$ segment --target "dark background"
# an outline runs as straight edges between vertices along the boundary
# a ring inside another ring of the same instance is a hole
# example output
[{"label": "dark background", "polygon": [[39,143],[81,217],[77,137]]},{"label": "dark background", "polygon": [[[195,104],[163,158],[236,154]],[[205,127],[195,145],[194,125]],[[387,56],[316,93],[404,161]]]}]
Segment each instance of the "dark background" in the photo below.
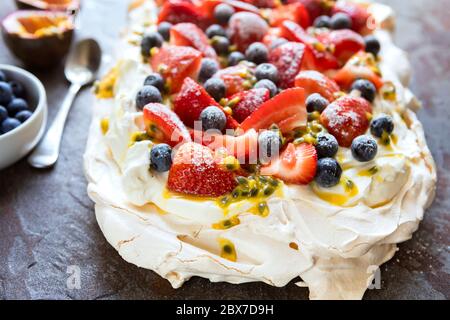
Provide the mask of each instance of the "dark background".
[{"label": "dark background", "polygon": [[[259,283],[236,285],[221,283],[213,284],[204,279],[193,278],[180,289],[173,290],[168,282],[150,271],[138,268],[125,262],[104,239],[95,220],[93,205],[86,193],[86,181],[83,175],[82,160],[91,115],[92,97],[89,90],[84,90],[75,102],[67,124],[62,146],[60,159],[55,168],[47,171],[38,171],[30,168],[24,160],[0,172],[0,299],[257,299],[306,299],[309,291],[291,284],[284,288],[275,288]],[[382,289],[367,291],[365,299],[450,299],[450,235],[449,211],[450,155],[449,135],[450,103],[450,4],[448,0],[385,1],[393,6],[398,15],[397,43],[410,53],[414,74],[412,88],[425,105],[418,114],[425,127],[429,144],[437,163],[439,177],[436,200],[426,214],[424,221],[412,240],[400,245],[400,252],[389,262],[382,267]],[[125,0],[84,0],[79,22],[78,38],[92,36],[99,40],[107,53],[112,51],[120,29],[125,25]],[[61,68],[37,73],[47,89],[51,121],[68,88]],[[67,290],[67,267],[75,264],[81,269],[81,290]],[[11,56],[0,39],[0,63],[21,64]],[[13,0],[0,0],[0,20],[15,9]]]}]

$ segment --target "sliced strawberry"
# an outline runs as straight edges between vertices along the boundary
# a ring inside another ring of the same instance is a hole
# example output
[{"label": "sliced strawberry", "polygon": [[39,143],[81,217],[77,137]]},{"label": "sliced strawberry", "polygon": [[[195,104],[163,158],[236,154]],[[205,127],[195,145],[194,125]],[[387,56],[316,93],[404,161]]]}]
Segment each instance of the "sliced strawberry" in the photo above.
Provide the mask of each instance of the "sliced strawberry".
[{"label": "sliced strawberry", "polygon": [[217,197],[232,191],[236,185],[234,173],[225,169],[217,163],[212,150],[197,143],[185,143],[177,151],[174,158],[173,163],[168,175],[167,188],[171,191],[191,195]]},{"label": "sliced strawberry", "polygon": [[283,21],[288,20],[294,21],[304,28],[310,27],[311,23],[310,18],[308,12],[304,6],[300,3],[294,3],[288,5],[280,6],[272,10],[267,10],[265,13],[269,20],[269,24],[276,27],[280,26]]},{"label": "sliced strawberry", "polygon": [[279,74],[279,86],[283,89],[293,87],[295,80],[295,76],[299,73],[303,66],[305,61],[305,57],[309,55],[310,53],[304,44],[293,42],[287,42],[277,47],[270,52],[269,57],[269,61],[277,67]]},{"label": "sliced strawberry", "polygon": [[366,79],[370,81],[375,85],[378,90],[383,86],[383,82],[380,75],[376,62],[371,54],[361,51],[352,57],[343,68],[336,73],[333,78],[339,84],[342,89],[349,90],[353,82],[359,79]]},{"label": "sliced strawberry", "polygon": [[238,12],[232,16],[229,22],[229,30],[230,38],[237,47],[239,51],[244,52],[250,44],[256,42],[260,42],[265,36],[269,29],[267,22],[260,16],[254,13],[248,12]]},{"label": "sliced strawberry", "polygon": [[259,88],[253,89],[247,91],[243,91],[231,96],[229,100],[236,103],[233,107],[233,118],[237,120],[238,122],[242,122],[250,115],[256,110],[266,101],[270,99],[270,91],[265,88]]},{"label": "sliced strawberry", "polygon": [[201,65],[202,53],[190,47],[167,45],[159,49],[157,53],[152,56],[150,62],[153,69],[161,74],[166,80],[170,87],[170,92],[173,93],[178,92],[183,82],[184,78],[189,77],[196,78]]},{"label": "sliced strawberry", "polygon": [[157,141],[166,143],[172,146],[174,146],[182,142],[188,142],[192,140],[189,132],[176,114],[163,104],[155,103],[150,103],[144,107],[143,112],[144,121],[148,134]]},{"label": "sliced strawberry", "polygon": [[365,133],[369,127],[370,123],[369,119],[372,109],[368,101],[359,97],[345,96],[331,103],[322,113],[320,119],[321,122],[326,128],[338,141],[340,146],[345,147],[349,147],[355,138]]},{"label": "sliced strawberry", "polygon": [[321,15],[325,15],[329,13],[331,9],[331,3],[333,3],[333,1],[323,0],[289,0],[286,2],[291,3],[299,2],[302,3],[308,12],[312,21]]},{"label": "sliced strawberry", "polygon": [[179,46],[189,46],[194,48],[201,52],[204,56],[212,58],[217,58],[216,52],[213,48],[209,43],[208,38],[202,30],[192,23],[180,23],[173,26],[170,31],[170,40],[171,44]]},{"label": "sliced strawberry", "polygon": [[342,30],[337,30],[329,32],[322,32],[317,36],[318,40],[327,45],[332,45],[334,49],[333,54],[339,61],[343,65],[354,55],[360,51],[365,49],[365,43],[363,37],[357,33],[353,31],[348,29]]},{"label": "sliced strawberry", "polygon": [[339,92],[340,89],[336,82],[323,74],[317,71],[312,70],[302,71],[296,76],[295,81],[295,86],[303,88],[305,91],[306,97],[314,93],[318,93],[331,102],[335,100],[335,93]]},{"label": "sliced strawberry", "polygon": [[[217,106],[223,110],[221,106],[209,95],[203,87],[187,76],[184,81],[180,91],[174,101],[174,111],[187,126],[193,127],[195,121],[198,121],[201,112],[209,106]],[[227,116],[227,121],[226,128],[231,129],[235,129],[239,124],[229,115],[225,113]]]},{"label": "sliced strawberry", "polygon": [[200,28],[204,29],[214,21],[208,17],[208,16],[193,3],[191,1],[175,0],[169,0],[164,3],[161,9],[158,16],[158,23],[165,21],[175,24],[184,22],[188,22],[193,23],[200,27]]},{"label": "sliced strawberry", "polygon": [[280,28],[270,28],[267,34],[266,34],[261,42],[270,50],[271,50],[273,42],[281,38],[280,33]]},{"label": "sliced strawberry", "polygon": [[249,89],[250,81],[252,80],[254,71],[254,67],[244,63],[237,64],[238,65],[222,69],[215,73],[213,77],[222,79],[224,81],[226,88],[226,95],[229,97],[239,92]]},{"label": "sliced strawberry", "polygon": [[317,155],[315,147],[313,145],[304,143],[296,146],[290,142],[278,158],[272,160],[270,164],[261,168],[261,175],[268,176],[274,176],[282,180],[287,183],[298,184],[307,184],[314,180],[317,167]]},{"label": "sliced strawberry", "polygon": [[278,126],[282,133],[289,134],[293,129],[305,126],[307,119],[307,113],[305,103],[305,98],[306,100],[304,89],[300,88],[291,88],[283,91],[279,94],[267,101],[242,122],[240,127],[245,131],[252,129],[259,130],[268,128],[274,124]]},{"label": "sliced strawberry", "polygon": [[339,13],[337,12],[342,12],[347,14],[351,17],[352,21],[352,29],[359,33],[366,34],[370,32],[374,29],[374,26],[370,25],[370,20],[371,15],[364,4],[359,4],[354,2],[346,1],[337,1],[332,10],[332,14]]}]

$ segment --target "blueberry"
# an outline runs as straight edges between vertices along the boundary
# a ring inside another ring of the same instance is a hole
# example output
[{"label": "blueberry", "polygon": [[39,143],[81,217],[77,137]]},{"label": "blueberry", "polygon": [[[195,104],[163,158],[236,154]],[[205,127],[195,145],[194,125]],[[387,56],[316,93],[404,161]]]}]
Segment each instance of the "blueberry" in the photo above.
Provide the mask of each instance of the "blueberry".
[{"label": "blueberry", "polygon": [[157,30],[158,32],[166,42],[170,40],[170,31],[173,25],[171,23],[167,22],[163,21],[165,22],[161,22],[157,27]]},{"label": "blueberry", "polygon": [[161,93],[164,89],[164,82],[165,84],[163,77],[158,73],[151,73],[151,74],[147,76],[144,82],[144,86],[150,85],[156,87]]},{"label": "blueberry", "polygon": [[369,101],[369,102],[373,102],[375,98],[377,90],[373,83],[368,80],[364,79],[359,79],[354,82],[351,87],[352,90],[356,90],[360,91],[362,97]]},{"label": "blueberry", "polygon": [[278,38],[274,40],[273,40],[270,45],[270,50],[273,50],[278,47],[290,41],[286,40],[288,39],[282,38]]},{"label": "blueberry", "polygon": [[9,104],[13,98],[13,94],[11,86],[8,83],[4,82],[0,82],[0,105],[5,105],[5,106]]},{"label": "blueberry", "polygon": [[381,47],[380,43],[376,37],[372,35],[371,35],[364,37],[365,43],[365,51],[371,53],[376,57],[377,57],[380,51]]},{"label": "blueberry", "polygon": [[7,118],[1,123],[0,130],[2,133],[6,133],[20,126],[21,124],[22,123],[18,120],[14,118]]},{"label": "blueberry", "polygon": [[217,101],[219,101],[224,97],[226,92],[226,88],[225,84],[223,80],[219,78],[210,78],[205,82],[204,87],[207,92]]},{"label": "blueberry", "polygon": [[264,63],[257,66],[255,73],[257,80],[261,80],[266,79],[273,81],[271,82],[277,83],[278,81],[278,69],[272,64],[268,63]]},{"label": "blueberry", "polygon": [[212,45],[216,52],[220,55],[227,54],[229,51],[230,42],[228,39],[228,38],[221,36],[214,36],[212,40]]},{"label": "blueberry", "polygon": [[4,72],[0,70],[0,82],[6,82],[7,78]]},{"label": "blueberry", "polygon": [[23,123],[31,117],[33,113],[31,111],[27,110],[25,110],[18,112],[14,117],[22,123]]},{"label": "blueberry", "polygon": [[259,42],[253,42],[247,49],[245,53],[247,60],[248,60],[255,63],[255,64],[259,64],[264,63],[268,61],[268,50],[264,44]]},{"label": "blueberry", "polygon": [[377,154],[378,148],[377,144],[375,140],[369,136],[365,135],[357,137],[353,141],[351,147],[352,154],[354,158],[358,161],[363,162],[367,162],[373,160]]},{"label": "blueberry", "polygon": [[9,83],[11,87],[13,94],[15,97],[24,98],[25,96],[25,90],[22,84],[18,82],[14,81],[10,81]]},{"label": "blueberry", "polygon": [[209,79],[219,70],[219,66],[218,62],[214,59],[210,58],[203,58],[202,61],[201,66],[198,77],[198,80],[203,83]]},{"label": "blueberry", "polygon": [[7,108],[8,112],[11,117],[15,117],[14,116],[21,111],[29,109],[28,108],[28,104],[24,99],[20,98],[15,98],[8,104]]},{"label": "blueberry", "polygon": [[146,34],[145,34],[141,42],[141,54],[145,57],[149,57],[150,55],[150,50],[155,47],[161,47],[164,41],[163,37],[157,32],[151,32]]},{"label": "blueberry", "polygon": [[270,92],[270,96],[273,97],[278,94],[278,89],[276,85],[271,81],[267,79],[265,79],[258,81],[254,86],[254,88],[267,88]]},{"label": "blueberry", "polygon": [[306,101],[307,111],[310,112],[318,111],[320,113],[324,112],[323,111],[330,103],[328,100],[321,95],[317,93],[316,93],[309,95]]},{"label": "blueberry", "polygon": [[270,162],[271,158],[278,156],[279,151],[281,147],[282,143],[281,139],[277,131],[266,130],[259,134],[258,139],[259,155],[261,163],[265,163]]},{"label": "blueberry", "polygon": [[215,7],[214,11],[214,15],[218,22],[222,24],[226,24],[234,13],[235,13],[235,9],[231,6],[227,4],[220,4]]},{"label": "blueberry", "polygon": [[318,160],[317,166],[317,170],[315,180],[318,185],[325,188],[330,188],[336,186],[340,181],[342,173],[342,168],[336,160],[332,158],[322,158]]},{"label": "blueberry", "polygon": [[314,27],[319,28],[331,28],[331,19],[329,16],[323,15],[318,17],[314,20]]},{"label": "blueberry", "polygon": [[2,121],[4,120],[8,117],[8,113],[7,109],[4,106],[0,106],[0,123],[4,122]]},{"label": "blueberry", "polygon": [[235,51],[230,54],[228,58],[228,65],[230,66],[234,66],[240,63],[240,62],[245,60],[245,55],[238,51]]},{"label": "blueberry", "polygon": [[206,29],[206,33],[207,37],[211,39],[215,36],[218,36],[227,37],[227,34],[224,28],[221,26],[217,24],[213,24]]},{"label": "blueberry", "polygon": [[381,138],[384,132],[388,134],[392,133],[394,129],[394,123],[392,117],[386,114],[381,114],[378,116],[372,121],[370,130],[372,134],[376,137]]},{"label": "blueberry", "polygon": [[161,103],[162,101],[162,97],[160,92],[156,87],[149,85],[145,85],[147,86],[143,86],[141,90],[137,93],[136,100],[136,105],[137,109],[141,110],[145,107],[144,106],[150,103]]},{"label": "blueberry", "polygon": [[349,15],[345,13],[340,12],[333,15],[330,20],[331,28],[335,30],[346,29],[351,29],[352,25],[352,21],[350,16]]},{"label": "blueberry", "polygon": [[163,144],[158,144],[152,147],[150,154],[151,166],[151,168],[159,172],[165,172],[169,170],[172,164],[172,150],[170,146],[166,144],[162,143]]},{"label": "blueberry", "polygon": [[215,129],[221,131],[224,129],[226,124],[227,120],[225,113],[219,108],[215,106],[210,106],[206,108],[201,112],[199,119],[201,122],[203,130],[206,131],[211,129]]},{"label": "blueberry", "polygon": [[332,158],[337,154],[339,146],[338,143],[337,139],[332,135],[330,134],[322,133],[317,136],[316,150],[319,158]]}]

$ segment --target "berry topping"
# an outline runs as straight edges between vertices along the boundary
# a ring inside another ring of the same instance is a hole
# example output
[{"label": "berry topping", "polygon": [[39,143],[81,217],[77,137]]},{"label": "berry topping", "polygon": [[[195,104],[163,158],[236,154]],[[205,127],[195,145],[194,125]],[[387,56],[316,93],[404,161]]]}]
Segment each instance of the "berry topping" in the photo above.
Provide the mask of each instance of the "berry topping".
[{"label": "berry topping", "polygon": [[162,98],[161,94],[157,88],[151,85],[146,85],[142,87],[142,89],[137,93],[136,100],[136,106],[138,110],[143,110],[144,106],[150,103],[160,103],[162,102]]},{"label": "berry topping", "polygon": [[235,12],[235,9],[231,6],[227,4],[223,3],[218,5],[217,5],[214,10],[214,16],[219,23],[223,24],[227,24],[231,17]]},{"label": "berry topping", "polygon": [[165,172],[169,170],[172,164],[172,150],[170,146],[166,144],[162,143],[163,144],[158,144],[152,147],[152,148],[150,152],[151,168],[157,171],[158,172]]},{"label": "berry topping", "polygon": [[154,72],[149,75],[146,78],[144,82],[144,86],[151,86],[156,87],[161,93],[164,89],[164,80],[162,76],[158,73],[157,73]]},{"label": "berry topping", "polygon": [[390,116],[386,114],[380,114],[372,121],[370,129],[371,133],[376,137],[381,138],[383,135],[383,133],[390,134],[393,132],[394,128],[394,122],[391,116]]},{"label": "berry topping", "polygon": [[279,26],[283,22],[287,20],[296,22],[304,28],[307,28],[311,23],[309,14],[305,7],[299,2],[295,3],[289,4],[288,5],[280,6],[277,8],[268,12],[267,14],[270,25],[275,27]]},{"label": "berry topping", "polygon": [[313,180],[316,174],[317,162],[317,156],[315,148],[311,144],[303,143],[297,146],[291,143],[290,142],[278,158],[272,160],[270,164],[261,168],[261,175],[267,175],[274,176],[288,183],[297,184],[308,184]]},{"label": "berry topping", "polygon": [[228,38],[221,36],[214,36],[212,40],[212,45],[217,54],[222,55],[224,55],[228,54],[230,45],[230,42]]},{"label": "berry topping", "polygon": [[169,0],[164,3],[161,9],[158,16],[158,23],[165,21],[174,24],[185,22],[193,23],[203,29],[210,25],[212,21],[203,11],[198,9],[191,1]]},{"label": "berry topping", "polygon": [[262,104],[259,108],[250,115],[245,121],[241,123],[241,128],[245,131],[252,129],[258,130],[271,128],[270,127],[274,124],[278,126],[282,133],[291,133],[292,130],[296,128],[305,126],[307,121],[307,115],[305,103],[305,96],[303,88],[291,88],[283,91],[271,99]]},{"label": "berry topping", "polygon": [[355,138],[365,133],[369,127],[368,113],[371,113],[371,107],[365,99],[356,97],[345,96],[330,104],[322,113],[320,119],[321,124],[325,126],[328,131],[338,140],[340,146],[345,147],[349,147]]},{"label": "berry topping", "polygon": [[328,33],[325,32],[318,36],[321,41],[330,47],[334,48],[333,54],[339,61],[343,65],[354,55],[365,48],[364,39],[357,33],[348,29],[340,30],[332,31]]},{"label": "berry topping", "polygon": [[164,41],[163,37],[157,32],[151,32],[144,35],[141,42],[141,52],[142,56],[147,57],[151,56],[150,55],[150,50],[155,47],[161,47]]},{"label": "berry topping", "polygon": [[220,36],[227,37],[227,35],[225,29],[221,26],[217,24],[214,24],[212,25],[206,29],[206,33],[207,37],[211,39],[216,36]]},{"label": "berry topping", "polygon": [[258,145],[259,159],[261,163],[265,164],[269,163],[271,159],[279,156],[279,151],[281,147],[282,143],[281,137],[277,131],[267,130],[259,134],[258,139]]},{"label": "berry topping", "polygon": [[157,32],[162,36],[165,41],[169,41],[170,39],[170,31],[173,25],[171,23],[164,21],[160,23],[159,23],[157,27]]},{"label": "berry topping", "polygon": [[179,46],[189,46],[194,48],[199,51],[206,57],[216,58],[216,54],[214,50],[209,43],[208,38],[202,30],[192,23],[180,23],[173,26],[170,32],[171,36],[170,38],[171,44]]},{"label": "berry topping", "polygon": [[18,120],[14,118],[7,118],[1,123],[0,128],[0,132],[3,134],[13,130],[21,125],[21,122]]},{"label": "berry topping", "polygon": [[219,101],[225,96],[226,92],[226,88],[225,84],[223,80],[219,78],[212,78],[208,80],[207,80],[204,85],[205,90],[217,101]]},{"label": "berry topping", "polygon": [[340,181],[342,173],[342,169],[339,164],[335,159],[331,158],[323,158],[318,160],[317,167],[317,171],[315,179],[316,182],[320,187],[329,188],[336,186]]},{"label": "berry topping", "polygon": [[27,110],[25,110],[18,112],[14,117],[22,123],[23,123],[31,117],[33,113],[31,111]]},{"label": "berry topping", "polygon": [[252,87],[252,82],[254,79],[253,72],[253,67],[248,64],[250,63],[242,62],[237,65],[220,70],[214,75],[214,78],[218,78],[222,80],[225,84],[226,90],[226,95],[230,96],[248,89]]},{"label": "berry topping", "polygon": [[225,127],[227,120],[225,113],[219,107],[215,106],[210,106],[206,108],[200,113],[199,121],[200,120],[202,124],[202,129],[205,131],[213,129],[217,130],[222,131]]},{"label": "berry topping", "polygon": [[210,58],[203,58],[202,61],[200,71],[198,76],[198,80],[203,83],[204,82],[205,82],[213,76],[219,69],[219,65],[217,61],[217,60]]},{"label": "berry topping", "polygon": [[199,70],[201,63],[202,53],[190,47],[182,46],[176,46],[168,45],[161,48],[151,59],[151,65],[153,70],[157,71],[165,78],[166,82],[170,88],[170,93],[174,93],[179,91],[185,78],[190,77],[195,78]]},{"label": "berry topping", "polygon": [[229,22],[229,30],[230,38],[234,44],[236,44],[239,51],[245,52],[249,45],[255,42],[261,41],[264,37],[268,31],[269,27],[265,20],[257,14],[249,12],[238,12],[232,16]]},{"label": "berry topping", "polygon": [[232,191],[237,184],[233,172],[228,170],[219,164],[217,162],[212,151],[208,148],[196,143],[186,143],[179,148],[175,155],[172,166],[169,172],[167,187],[171,191],[192,195],[217,197]]},{"label": "berry topping", "polygon": [[336,82],[329,78],[323,74],[317,71],[311,70],[307,70],[305,71],[301,71],[295,78],[295,86],[303,88],[308,96],[314,93],[318,93],[322,96],[329,101],[335,101],[335,94],[340,91],[340,89]]},{"label": "berry topping", "polygon": [[319,94],[315,93],[307,97],[306,104],[307,109],[308,113],[316,111],[320,113],[324,112],[323,111],[330,103],[328,100]]},{"label": "berry topping", "polygon": [[268,50],[266,46],[263,43],[259,42],[254,42],[249,46],[245,52],[245,55],[247,59],[248,60],[255,63],[255,64],[259,64],[264,63],[268,61]]},{"label": "berry topping", "polygon": [[337,1],[332,9],[332,14],[335,14],[341,12],[346,14],[350,17],[351,21],[351,28],[358,33],[365,34],[369,32],[371,27],[368,22],[369,18],[370,18],[370,14],[364,6],[364,5],[359,3],[347,1],[341,1]]},{"label": "berry topping", "polygon": [[143,110],[144,122],[146,126],[148,135],[153,139],[159,142],[163,142],[173,146],[177,145],[178,143],[191,141],[191,137],[188,130],[175,113],[166,106],[158,103],[150,103],[145,106]]},{"label": "berry topping", "polygon": [[13,98],[13,100],[7,105],[7,109],[10,116],[14,117],[15,115],[21,111],[27,110],[28,108],[28,104],[24,99],[20,98]]},{"label": "berry topping", "polygon": [[278,81],[278,70],[273,64],[267,63],[263,63],[258,66],[255,71],[255,75],[258,81],[259,80],[266,79],[270,80],[275,83],[279,82]]},{"label": "berry topping", "polygon": [[9,84],[5,82],[0,82],[0,104],[3,105],[7,106],[11,101],[13,97],[13,93],[10,84]]},{"label": "berry topping", "polygon": [[380,51],[381,47],[380,43],[376,37],[372,35],[371,35],[364,37],[365,45],[365,51],[371,53],[376,57],[377,57]]},{"label": "berry topping", "polygon": [[12,90],[14,96],[18,98],[25,98],[25,89],[22,84],[16,81],[10,81],[9,84]]},{"label": "berry topping", "polygon": [[271,99],[272,98],[278,93],[278,89],[276,85],[271,81],[267,79],[263,79],[263,80],[258,81],[254,86],[255,89],[259,89],[264,88],[269,90]]},{"label": "berry topping", "polygon": [[330,21],[331,27],[331,28],[335,30],[350,29],[352,28],[352,21],[351,17],[347,14],[342,12],[338,12],[332,16]]},{"label": "berry topping", "polygon": [[363,162],[368,162],[374,159],[376,155],[378,150],[378,146],[375,140],[369,136],[363,135],[354,139],[351,145],[351,149],[353,157],[358,161]]},{"label": "berry topping", "polygon": [[313,0],[289,0],[286,2],[290,3],[295,2],[299,2],[303,4],[307,10],[308,13],[312,21],[318,17],[318,16],[328,14],[331,8],[330,7],[330,2],[333,3],[333,1]]},{"label": "berry topping", "polygon": [[356,90],[360,92],[362,97],[369,101],[369,102],[373,102],[377,93],[376,88],[373,83],[368,80],[363,79],[359,79],[354,82],[351,87],[351,90]]},{"label": "berry topping", "polygon": [[316,144],[316,148],[317,154],[319,158],[332,158],[337,154],[338,150],[339,147],[338,142],[334,136],[330,134],[322,133],[317,136]]},{"label": "berry topping", "polygon": [[229,101],[235,103],[233,107],[233,118],[237,120],[238,122],[242,122],[257,109],[266,101],[270,99],[270,93],[268,89],[264,88],[255,88],[250,90],[241,92],[236,94],[229,98]]},{"label": "berry topping", "polygon": [[228,65],[230,66],[234,66],[238,64],[240,62],[244,60],[245,60],[245,55],[238,51],[235,51],[230,54],[228,58]]},{"label": "berry topping", "polygon": [[331,19],[329,16],[323,15],[318,17],[314,20],[313,26],[317,28],[331,28]]}]

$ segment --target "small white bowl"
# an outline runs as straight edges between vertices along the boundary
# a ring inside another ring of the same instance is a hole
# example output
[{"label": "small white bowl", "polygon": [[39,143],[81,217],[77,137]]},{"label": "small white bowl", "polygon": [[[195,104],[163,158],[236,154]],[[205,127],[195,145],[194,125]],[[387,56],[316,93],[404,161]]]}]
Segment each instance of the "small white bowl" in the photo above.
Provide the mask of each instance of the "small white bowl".
[{"label": "small white bowl", "polygon": [[45,131],[47,119],[47,99],[44,87],[40,80],[32,74],[20,68],[13,66],[0,64],[0,70],[4,72],[8,80],[13,80],[22,84],[27,92],[27,100],[33,113],[31,117],[17,128],[0,136],[0,170],[9,166],[25,156],[35,147],[41,138]]}]

